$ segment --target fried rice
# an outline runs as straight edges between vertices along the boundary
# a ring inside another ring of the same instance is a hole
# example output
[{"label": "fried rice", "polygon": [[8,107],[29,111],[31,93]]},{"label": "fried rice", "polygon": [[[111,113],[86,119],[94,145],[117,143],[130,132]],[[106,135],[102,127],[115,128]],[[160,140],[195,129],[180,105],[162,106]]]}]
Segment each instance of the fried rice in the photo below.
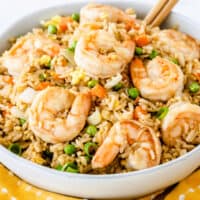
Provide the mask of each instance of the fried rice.
[{"label": "fried rice", "polygon": [[[108,135],[109,131],[114,124],[121,120],[135,120],[146,126],[152,128],[160,141],[162,150],[160,164],[173,160],[187,153],[197,146],[200,142],[200,128],[194,131],[190,131],[177,140],[175,145],[171,146],[163,142],[161,127],[163,119],[160,119],[157,114],[161,108],[168,107],[177,102],[187,102],[198,105],[200,104],[200,90],[196,92],[191,92],[187,86],[192,82],[199,82],[197,73],[200,68],[200,63],[199,59],[190,59],[170,51],[171,46],[168,46],[157,38],[158,33],[161,31],[159,27],[152,28],[147,26],[137,19],[136,27],[127,28],[123,23],[112,22],[108,23],[106,20],[106,16],[101,26],[105,29],[117,29],[118,33],[125,32],[134,40],[138,35],[145,35],[148,39],[148,44],[137,48],[143,49],[141,53],[135,52],[135,57],[139,58],[145,62],[152,59],[150,57],[153,51],[160,56],[169,60],[176,60],[184,75],[184,88],[181,95],[172,97],[166,101],[153,101],[145,98],[140,94],[134,99],[130,97],[127,90],[133,86],[130,75],[129,69],[130,63],[127,64],[122,71],[111,77],[101,78],[97,77],[93,78],[82,69],[77,66],[74,60],[74,52],[69,49],[72,45],[73,41],[77,41],[80,33],[80,23],[79,19],[69,16],[55,16],[50,19],[41,22],[41,28],[33,29],[31,32],[12,40],[11,48],[18,42],[20,46],[25,36],[27,40],[33,36],[45,36],[60,46],[61,50],[55,55],[49,57],[44,51],[38,56],[32,58],[30,64],[23,69],[18,77],[14,75],[6,68],[1,60],[10,50],[3,53],[0,62],[0,75],[8,77],[8,81],[0,83],[0,144],[11,150],[13,145],[18,145],[21,150],[19,155],[38,164],[59,170],[68,163],[75,163],[79,173],[101,174],[120,173],[127,172],[134,169],[127,168],[126,160],[131,150],[132,146],[127,146],[124,151],[119,153],[114,160],[106,167],[98,169],[93,169],[91,165],[92,156],[88,156],[85,150],[85,144],[91,142],[96,144],[98,149]],[[56,143],[49,143],[34,134],[29,125],[29,111],[32,101],[36,95],[46,88],[51,86],[60,87],[67,89],[75,94],[90,90],[89,82],[95,79],[103,87],[106,89],[106,94],[103,98],[93,97],[91,109],[90,109],[85,126],[75,138],[69,141]],[[92,135],[87,133],[86,128],[91,124],[96,127],[96,133]],[[72,154],[68,153],[64,150],[69,143],[76,149]],[[127,9],[126,14],[131,16],[136,20],[136,13],[131,9]],[[56,33],[49,33],[49,25],[56,27]],[[144,112],[136,116],[136,107],[140,107]],[[114,86],[120,82],[121,86],[118,90]],[[28,96],[22,94],[28,88]],[[49,59],[51,62],[48,66]]]}]

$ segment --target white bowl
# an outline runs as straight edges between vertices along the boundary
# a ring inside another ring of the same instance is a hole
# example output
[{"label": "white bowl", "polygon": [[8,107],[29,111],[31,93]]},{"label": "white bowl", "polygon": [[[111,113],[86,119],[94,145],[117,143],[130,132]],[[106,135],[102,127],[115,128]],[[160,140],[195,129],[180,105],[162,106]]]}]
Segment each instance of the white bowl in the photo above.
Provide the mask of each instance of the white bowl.
[{"label": "white bowl", "polygon": [[[120,198],[139,197],[166,187],[179,181],[188,175],[200,165],[200,146],[196,147],[195,149],[183,156],[170,162],[152,168],[139,171],[121,174],[105,175],[91,175],[77,174],[62,172],[35,164],[29,161],[15,155],[2,146],[0,144],[0,161],[7,167],[17,175],[28,182],[36,186],[55,192],[79,197],[90,198]],[[9,46],[7,41],[10,37],[25,33],[31,30],[32,28],[37,26],[41,20],[49,18],[57,14],[70,14],[73,12],[79,12],[80,8],[85,5],[88,1],[81,1],[78,0],[67,2],[65,4],[43,9],[24,17],[13,24],[5,31],[0,34],[0,52],[2,52]],[[186,18],[176,13],[172,13],[165,24],[166,27],[178,24],[180,25],[180,30],[188,33],[198,38],[200,35],[200,31],[199,26]],[[101,0],[96,2],[107,4],[107,3],[123,8],[134,7],[141,17],[149,10],[149,6],[133,0],[127,0],[122,2],[122,0]]]}]

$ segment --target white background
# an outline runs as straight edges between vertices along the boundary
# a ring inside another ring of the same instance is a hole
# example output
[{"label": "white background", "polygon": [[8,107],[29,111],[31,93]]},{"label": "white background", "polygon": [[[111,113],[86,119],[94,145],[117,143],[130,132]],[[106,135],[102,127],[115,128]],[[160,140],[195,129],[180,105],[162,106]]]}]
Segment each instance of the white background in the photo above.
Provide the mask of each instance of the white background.
[{"label": "white background", "polygon": [[[54,5],[68,1],[77,1],[75,0],[0,0],[0,30],[1,30],[7,26],[9,26],[10,22],[14,21],[14,20],[19,18],[24,15],[28,14],[28,13],[43,7],[47,7],[53,5]],[[179,0],[179,2],[174,9],[178,12],[183,14],[183,15],[187,16],[200,24],[200,0]],[[148,4],[152,4],[156,2],[156,0],[139,0],[137,1],[142,1],[147,3]],[[90,1],[95,2],[95,0]],[[124,1],[126,0],[121,0]]]}]

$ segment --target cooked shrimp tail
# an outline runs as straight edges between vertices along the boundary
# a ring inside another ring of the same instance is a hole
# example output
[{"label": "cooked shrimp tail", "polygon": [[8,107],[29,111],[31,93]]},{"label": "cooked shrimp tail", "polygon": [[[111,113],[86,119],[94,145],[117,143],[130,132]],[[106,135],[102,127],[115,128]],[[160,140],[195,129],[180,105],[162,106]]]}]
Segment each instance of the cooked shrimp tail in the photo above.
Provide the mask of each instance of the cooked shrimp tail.
[{"label": "cooked shrimp tail", "polygon": [[173,104],[169,107],[169,111],[163,120],[162,127],[162,133],[163,141],[167,144],[171,146],[172,146],[176,145],[178,140],[182,140],[184,139],[187,143],[191,143],[195,142],[196,137],[200,130],[199,128],[200,118],[200,107],[197,105],[185,102],[179,102],[174,104]]},{"label": "cooked shrimp tail", "polygon": [[151,100],[156,100],[167,101],[168,99],[181,94],[183,89],[184,83],[184,78],[183,73],[179,66],[165,59],[158,56],[151,61],[149,61],[149,62],[146,67],[145,67],[143,63],[140,59],[136,58],[133,61],[130,67],[130,71],[133,84],[139,89],[142,96]]},{"label": "cooked shrimp tail", "polygon": [[102,168],[108,166],[115,159],[118,154],[123,152],[128,145],[138,144],[138,147],[132,150],[127,159],[127,166],[132,169],[142,169],[154,166],[159,164],[161,155],[161,145],[158,139],[152,129],[143,126],[135,121],[128,120],[124,120],[113,125],[108,134],[108,135],[102,144],[98,149],[92,160],[92,168]]},{"label": "cooked shrimp tail", "polygon": [[[55,143],[69,141],[75,138],[80,132],[83,128],[86,122],[87,116],[89,112],[91,105],[91,97],[89,93],[81,93],[76,96],[66,89],[58,87],[49,87],[38,94],[34,100],[30,109],[29,122],[30,120],[30,127],[33,133],[45,141],[51,143]],[[64,114],[62,118],[57,115],[65,111],[70,108],[71,108],[67,117],[67,119]]]}]

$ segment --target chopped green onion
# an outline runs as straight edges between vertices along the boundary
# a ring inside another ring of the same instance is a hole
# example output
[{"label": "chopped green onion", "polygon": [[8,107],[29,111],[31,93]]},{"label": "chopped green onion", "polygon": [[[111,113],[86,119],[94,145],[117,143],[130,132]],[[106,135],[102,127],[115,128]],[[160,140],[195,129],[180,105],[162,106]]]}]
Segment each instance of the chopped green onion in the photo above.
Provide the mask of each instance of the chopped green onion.
[{"label": "chopped green onion", "polygon": [[77,41],[73,41],[71,45],[68,49],[69,51],[74,52],[77,44]]},{"label": "chopped green onion", "polygon": [[61,170],[64,171],[68,172],[77,173],[79,172],[78,167],[74,162],[71,162],[67,163],[63,166]]},{"label": "chopped green onion", "polygon": [[86,133],[91,136],[93,136],[97,133],[97,129],[95,125],[89,125],[86,129]]},{"label": "chopped green onion", "polygon": [[64,152],[69,155],[71,155],[75,153],[76,151],[76,147],[72,144],[67,144],[64,148]]},{"label": "chopped green onion", "polygon": [[40,75],[39,73],[39,80],[41,81],[45,81],[47,79],[47,75],[45,73],[41,73]]},{"label": "chopped green onion", "polygon": [[74,54],[71,50],[70,51],[67,47],[65,55],[66,58],[70,63],[71,64],[74,66],[76,66],[74,59]]},{"label": "chopped green onion", "polygon": [[21,155],[22,151],[21,146],[17,143],[12,143],[14,144],[10,144],[8,148],[10,151],[18,155]]},{"label": "chopped green onion", "polygon": [[84,151],[87,156],[92,157],[95,152],[97,148],[97,147],[96,143],[90,142],[86,142],[88,143],[85,143],[84,147]]},{"label": "chopped green onion", "polygon": [[88,81],[87,85],[88,85],[89,88],[93,88],[94,87],[98,84],[98,80],[93,79],[93,80]]},{"label": "chopped green onion", "polygon": [[58,164],[60,165],[57,165],[55,169],[61,171],[62,169],[62,165]]},{"label": "chopped green onion", "polygon": [[152,50],[151,54],[149,56],[150,59],[152,59],[158,56],[159,55],[158,51],[154,50]]},{"label": "chopped green onion", "polygon": [[72,162],[68,162],[70,163],[66,163],[62,168],[62,171],[66,171],[66,170],[68,167],[77,168],[77,167],[76,163]]},{"label": "chopped green onion", "polygon": [[69,166],[66,170],[66,172],[75,173],[79,173],[79,170],[71,167]]},{"label": "chopped green onion", "polygon": [[90,162],[91,158],[91,157],[86,155],[85,158],[88,164]]},{"label": "chopped green onion", "polygon": [[200,87],[199,83],[197,82],[192,82],[189,86],[189,88],[190,92],[195,93],[199,91]]},{"label": "chopped green onion", "polygon": [[19,122],[20,126],[22,126],[26,123],[26,119],[20,118],[19,117]]},{"label": "chopped green onion", "polygon": [[51,24],[49,25],[48,26],[48,33],[51,34],[56,34],[57,32],[57,27],[55,25]]},{"label": "chopped green onion", "polygon": [[142,55],[143,53],[143,49],[140,47],[136,47],[135,50],[135,54],[138,55]]},{"label": "chopped green onion", "polygon": [[123,83],[119,82],[119,83],[115,85],[112,89],[115,91],[119,91],[122,87],[123,89]]},{"label": "chopped green onion", "polygon": [[156,112],[156,117],[161,120],[166,116],[169,110],[168,107],[162,107],[162,109],[161,107],[157,113]]},{"label": "chopped green onion", "polygon": [[177,59],[175,58],[171,58],[172,59],[170,59],[172,63],[173,61],[173,63],[178,65],[179,63]]},{"label": "chopped green onion", "polygon": [[128,92],[128,96],[132,99],[136,99],[139,95],[139,92],[137,88],[130,88],[126,91]]},{"label": "chopped green onion", "polygon": [[79,22],[80,18],[80,17],[79,13],[73,13],[72,16],[71,16],[73,20]]}]

